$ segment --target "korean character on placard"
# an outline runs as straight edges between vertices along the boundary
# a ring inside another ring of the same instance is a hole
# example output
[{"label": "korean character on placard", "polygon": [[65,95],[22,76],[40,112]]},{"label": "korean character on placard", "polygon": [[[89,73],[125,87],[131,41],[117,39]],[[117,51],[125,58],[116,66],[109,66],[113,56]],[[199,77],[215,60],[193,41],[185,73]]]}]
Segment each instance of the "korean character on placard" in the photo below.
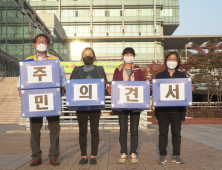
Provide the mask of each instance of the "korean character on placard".
[{"label": "korean character on placard", "polygon": [[74,88],[73,93],[73,100],[97,100],[98,98],[98,89],[97,84],[74,84],[73,87]]},{"label": "korean character on placard", "polygon": [[[128,87],[125,89],[129,91],[125,94],[126,98],[126,101],[129,102],[138,102],[138,87]],[[131,97],[133,96],[133,98],[130,98],[130,94],[132,94]]]},{"label": "korean character on placard", "polygon": [[[172,88],[172,85],[169,85],[169,89],[165,97],[168,98],[170,95],[174,98],[179,99],[179,86],[177,83],[175,86],[175,89]],[[175,95],[174,93],[175,90]]]},{"label": "korean character on placard", "polygon": [[52,66],[50,65],[46,65],[44,66],[27,66],[28,79],[28,83],[38,83],[53,82],[52,77]]},{"label": "korean character on placard", "polygon": [[121,85],[117,88],[120,88],[119,101],[119,103],[143,103],[144,99],[143,92],[144,94],[144,90],[143,86],[123,86]]},{"label": "korean character on placard", "polygon": [[79,90],[80,90],[80,94],[83,95],[78,97],[80,98],[85,98],[92,99],[92,85],[82,85]]},{"label": "korean character on placard", "polygon": [[[48,96],[46,95],[38,95],[40,96],[35,96],[35,98],[36,110],[48,110]],[[40,107],[40,104],[44,105],[44,107]]]},{"label": "korean character on placard", "polygon": [[173,83],[171,84],[167,83],[162,83],[164,84],[160,84],[160,99],[161,101],[174,100],[185,100],[185,90],[184,83]]},{"label": "korean character on placard", "polygon": [[38,77],[38,81],[42,81],[42,76],[47,76],[46,71],[46,67],[34,67],[33,77]]},{"label": "korean character on placard", "polygon": [[30,112],[43,111],[54,110],[54,104],[53,93],[48,93],[46,94],[30,94],[29,97],[29,110]]}]

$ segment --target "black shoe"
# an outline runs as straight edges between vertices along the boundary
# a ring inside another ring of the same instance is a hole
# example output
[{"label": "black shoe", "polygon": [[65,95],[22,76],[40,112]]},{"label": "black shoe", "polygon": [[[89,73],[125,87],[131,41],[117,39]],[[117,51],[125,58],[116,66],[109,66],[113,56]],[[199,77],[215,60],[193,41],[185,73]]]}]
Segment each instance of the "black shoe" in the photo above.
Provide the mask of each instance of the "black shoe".
[{"label": "black shoe", "polygon": [[86,159],[84,158],[82,158],[79,162],[79,164],[86,164],[88,161],[87,157]]},{"label": "black shoe", "polygon": [[90,164],[94,165],[98,163],[97,162],[95,158],[91,158],[90,160]]}]

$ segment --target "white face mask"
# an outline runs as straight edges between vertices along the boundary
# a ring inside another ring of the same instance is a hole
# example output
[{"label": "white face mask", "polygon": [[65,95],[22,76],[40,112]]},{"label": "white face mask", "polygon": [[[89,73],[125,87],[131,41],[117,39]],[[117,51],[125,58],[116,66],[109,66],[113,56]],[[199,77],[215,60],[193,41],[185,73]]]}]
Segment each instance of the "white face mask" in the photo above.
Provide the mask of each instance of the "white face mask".
[{"label": "white face mask", "polygon": [[168,68],[172,70],[176,68],[178,64],[177,62],[171,61],[166,63]]},{"label": "white face mask", "polygon": [[47,51],[47,45],[45,45],[41,43],[42,44],[36,45],[38,47],[36,49],[41,52],[43,52]]},{"label": "white face mask", "polygon": [[129,64],[133,63],[135,58],[133,57],[128,57],[124,56],[124,62],[128,64]]}]

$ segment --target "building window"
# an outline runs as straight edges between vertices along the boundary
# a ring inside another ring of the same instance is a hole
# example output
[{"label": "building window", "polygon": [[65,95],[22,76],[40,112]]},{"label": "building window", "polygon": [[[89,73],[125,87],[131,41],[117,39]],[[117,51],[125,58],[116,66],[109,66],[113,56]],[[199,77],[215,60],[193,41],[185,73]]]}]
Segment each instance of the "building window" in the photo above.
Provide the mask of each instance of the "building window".
[{"label": "building window", "polygon": [[109,10],[105,10],[105,17],[109,17],[110,15],[110,11]]},{"label": "building window", "polygon": [[46,13],[46,10],[42,10],[41,14],[42,13]]},{"label": "building window", "polygon": [[3,34],[3,27],[0,27],[0,36],[4,35]]},{"label": "building window", "polygon": [[15,34],[19,33],[18,32],[18,28],[16,27],[13,28]]},{"label": "building window", "polygon": [[137,16],[141,16],[141,10],[137,10],[137,12],[136,10]]},{"label": "building window", "polygon": [[15,10],[15,17],[18,18],[19,16],[17,15],[19,15],[17,10],[16,12]]},{"label": "building window", "polygon": [[78,11],[75,11],[75,16],[78,17]]}]

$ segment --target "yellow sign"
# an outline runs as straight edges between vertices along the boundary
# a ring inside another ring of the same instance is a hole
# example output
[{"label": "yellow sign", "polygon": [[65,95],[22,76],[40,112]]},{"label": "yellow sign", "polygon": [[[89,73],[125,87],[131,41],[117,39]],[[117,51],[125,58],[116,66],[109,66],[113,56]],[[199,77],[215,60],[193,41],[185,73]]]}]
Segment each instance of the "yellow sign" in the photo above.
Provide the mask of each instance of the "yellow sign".
[{"label": "yellow sign", "polygon": [[[124,62],[94,62],[94,65],[100,66],[104,66],[103,67],[105,71],[105,73],[114,73],[115,69],[121,64]],[[73,70],[75,66],[80,66],[84,64],[83,62],[61,62],[62,66],[63,65],[65,72],[66,73],[72,73]]]}]

